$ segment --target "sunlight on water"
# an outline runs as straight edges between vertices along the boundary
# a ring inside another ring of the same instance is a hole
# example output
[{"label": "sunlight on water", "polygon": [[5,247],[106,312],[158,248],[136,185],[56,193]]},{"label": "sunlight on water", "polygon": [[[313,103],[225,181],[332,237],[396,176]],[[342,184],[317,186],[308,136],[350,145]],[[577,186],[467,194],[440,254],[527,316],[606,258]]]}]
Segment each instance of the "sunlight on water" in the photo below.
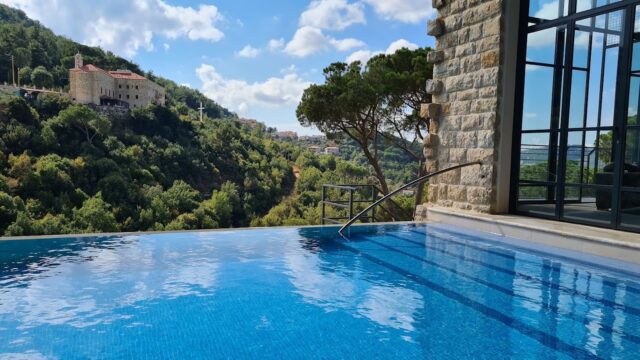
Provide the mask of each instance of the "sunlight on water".
[{"label": "sunlight on water", "polygon": [[77,238],[0,242],[0,359],[29,358],[209,358],[213,357],[268,358],[431,358],[442,359],[475,357],[494,358],[523,357],[540,358],[636,358],[640,348],[640,285],[634,277],[578,262],[508,247],[486,236],[456,232],[441,226],[406,225],[356,228],[347,240],[337,236],[334,228],[272,229],[239,231],[182,233],[96,238]]}]

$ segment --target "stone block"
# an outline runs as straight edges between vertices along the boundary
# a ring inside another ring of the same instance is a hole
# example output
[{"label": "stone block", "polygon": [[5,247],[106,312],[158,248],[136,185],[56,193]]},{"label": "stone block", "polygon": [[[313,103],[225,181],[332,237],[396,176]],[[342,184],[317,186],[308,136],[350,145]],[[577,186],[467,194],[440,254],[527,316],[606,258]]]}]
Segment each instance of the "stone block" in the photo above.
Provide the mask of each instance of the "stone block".
[{"label": "stone block", "polygon": [[466,201],[467,199],[467,188],[466,186],[458,185],[450,185],[448,188],[448,199],[455,201],[462,202]]},{"label": "stone block", "polygon": [[461,169],[460,178],[459,184],[472,186],[489,188],[491,187],[492,177],[493,165],[484,165],[479,166],[476,165],[467,167]]},{"label": "stone block", "polygon": [[495,151],[492,149],[481,149],[475,148],[477,149],[468,149],[466,155],[469,162],[477,161],[481,161],[488,164],[492,162],[494,157]]},{"label": "stone block", "polygon": [[491,193],[489,189],[481,187],[468,187],[466,196],[468,201],[472,204],[477,205],[483,205],[487,206],[490,205],[491,199]]},{"label": "stone block", "polygon": [[426,162],[426,169],[427,173],[432,173],[438,171],[438,162],[435,160],[430,160]]},{"label": "stone block", "polygon": [[433,147],[424,147],[423,154],[427,160],[433,160],[437,158],[437,149]]},{"label": "stone block", "polygon": [[428,94],[436,95],[442,93],[444,86],[442,81],[430,79],[426,81],[426,84],[425,89]]},{"label": "stone block", "polygon": [[484,23],[483,26],[483,30],[484,36],[487,36],[500,34],[501,17],[497,17],[493,19]]},{"label": "stone block", "polygon": [[451,148],[453,149],[449,149],[449,161],[456,163],[462,163],[466,162],[466,157],[467,149],[455,148]]},{"label": "stone block", "polygon": [[432,0],[432,7],[436,9],[439,9],[445,6],[445,0]]},{"label": "stone block", "polygon": [[439,121],[435,119],[431,119],[429,122],[428,130],[430,134],[437,134],[439,129]]},{"label": "stone block", "polygon": [[499,65],[499,59],[498,52],[499,51],[495,50],[493,51],[489,51],[482,54],[481,61],[482,68],[486,68],[495,67]]},{"label": "stone block", "polygon": [[423,139],[423,146],[426,148],[437,148],[440,143],[439,138],[437,135],[431,134],[427,134]]},{"label": "stone block", "polygon": [[444,34],[445,30],[444,22],[442,19],[438,18],[436,19],[430,20],[427,25],[427,34],[436,37],[438,37]]},{"label": "stone block", "polygon": [[420,115],[423,118],[437,118],[441,116],[442,112],[442,107],[440,104],[428,103],[426,104],[421,104]]}]

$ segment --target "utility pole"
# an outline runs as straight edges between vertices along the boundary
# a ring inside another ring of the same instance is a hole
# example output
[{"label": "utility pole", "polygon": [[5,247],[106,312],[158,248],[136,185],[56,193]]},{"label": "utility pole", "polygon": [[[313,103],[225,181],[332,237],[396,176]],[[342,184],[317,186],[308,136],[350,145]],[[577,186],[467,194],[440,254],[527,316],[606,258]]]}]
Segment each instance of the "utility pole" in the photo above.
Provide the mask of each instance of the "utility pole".
[{"label": "utility pole", "polygon": [[14,87],[16,86],[15,75],[14,55],[11,55],[11,59],[12,67],[11,69],[12,73],[12,80]]},{"label": "utility pole", "polygon": [[203,120],[203,112],[204,108],[202,102],[200,102],[200,107],[198,108],[200,113],[200,121],[202,124]]}]

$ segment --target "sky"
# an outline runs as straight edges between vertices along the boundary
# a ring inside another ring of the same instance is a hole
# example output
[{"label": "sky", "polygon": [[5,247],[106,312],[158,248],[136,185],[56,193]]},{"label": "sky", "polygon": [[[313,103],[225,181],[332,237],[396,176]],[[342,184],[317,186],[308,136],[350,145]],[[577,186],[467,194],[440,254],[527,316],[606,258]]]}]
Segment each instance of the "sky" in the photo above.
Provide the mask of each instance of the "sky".
[{"label": "sky", "polygon": [[256,119],[281,130],[293,130],[301,134],[316,134],[318,130],[300,127],[295,115],[295,109],[305,88],[311,84],[323,82],[322,69],[335,61],[365,60],[378,53],[392,52],[403,47],[414,48],[434,45],[434,39],[426,35],[426,21],[436,16],[429,0],[147,0],[120,0],[98,1],[74,0],[0,0],[4,4],[22,9],[26,14],[59,34],[84,44],[98,46],[137,63],[144,69],[201,91],[209,97],[243,117]]}]

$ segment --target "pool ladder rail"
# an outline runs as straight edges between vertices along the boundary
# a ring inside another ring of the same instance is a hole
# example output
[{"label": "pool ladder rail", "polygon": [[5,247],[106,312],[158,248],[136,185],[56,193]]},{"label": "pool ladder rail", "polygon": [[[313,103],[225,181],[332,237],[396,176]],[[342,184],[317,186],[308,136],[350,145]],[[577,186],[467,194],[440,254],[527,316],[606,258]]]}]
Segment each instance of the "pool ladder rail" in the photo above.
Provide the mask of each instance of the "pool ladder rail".
[{"label": "pool ladder rail", "polygon": [[453,166],[425,175],[412,181],[389,193],[376,201],[363,210],[353,217],[345,224],[338,231],[340,235],[344,236],[343,232],[364,215],[369,211],[377,206],[384,201],[400,192],[405,189],[414,185],[418,184],[422,184],[430,178],[444,173],[462,168],[471,166],[476,165],[482,165],[482,161],[476,161]]}]

